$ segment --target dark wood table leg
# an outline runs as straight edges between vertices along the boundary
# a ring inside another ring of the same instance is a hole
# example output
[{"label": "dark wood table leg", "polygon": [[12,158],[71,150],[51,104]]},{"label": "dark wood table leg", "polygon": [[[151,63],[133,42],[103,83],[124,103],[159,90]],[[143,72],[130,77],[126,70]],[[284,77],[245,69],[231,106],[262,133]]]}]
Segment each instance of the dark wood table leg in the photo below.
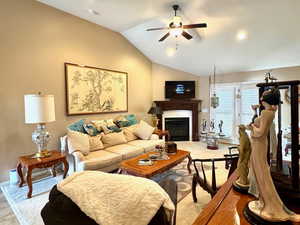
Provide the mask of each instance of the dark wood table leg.
[{"label": "dark wood table leg", "polygon": [[56,177],[56,170],[55,166],[57,165],[53,165],[51,170],[52,172],[52,176],[55,177]]},{"label": "dark wood table leg", "polygon": [[63,177],[64,179],[67,175],[69,169],[69,165],[66,159],[63,160],[64,168],[64,173]]},{"label": "dark wood table leg", "polygon": [[22,164],[20,163],[18,163],[17,167],[17,171],[20,179],[19,186],[19,187],[23,187],[22,186],[24,183],[24,178],[22,170]]},{"label": "dark wood table leg", "polygon": [[26,178],[29,191],[28,189],[28,192],[27,197],[30,198],[32,197],[32,168],[28,168],[27,174],[27,178]]},{"label": "dark wood table leg", "polygon": [[187,156],[188,160],[187,168],[189,172],[190,175],[192,171],[191,170],[192,159],[190,155]]}]

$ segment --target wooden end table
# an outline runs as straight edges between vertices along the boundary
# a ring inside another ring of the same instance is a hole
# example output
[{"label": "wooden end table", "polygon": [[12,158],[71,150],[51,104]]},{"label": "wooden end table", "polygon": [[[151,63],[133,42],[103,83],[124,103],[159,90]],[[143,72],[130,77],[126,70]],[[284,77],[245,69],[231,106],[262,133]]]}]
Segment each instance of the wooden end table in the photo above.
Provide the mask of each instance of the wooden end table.
[{"label": "wooden end table", "polygon": [[163,173],[164,172],[174,167],[180,163],[185,159],[188,158],[189,162],[188,160],[187,169],[191,175],[191,171],[190,166],[192,162],[192,159],[190,155],[190,152],[182,150],[177,150],[177,153],[173,155],[169,154],[169,159],[167,160],[160,160],[154,161],[154,164],[149,166],[145,165],[138,165],[138,161],[141,159],[149,158],[149,154],[153,154],[155,152],[151,152],[144,154],[143,154],[134,158],[126,160],[122,162],[119,170],[118,173],[123,173],[137,176],[141,177],[150,178],[157,174]]},{"label": "wooden end table", "polygon": [[170,137],[170,134],[168,130],[164,130],[156,129],[153,133],[158,135],[161,140],[163,136],[165,136],[165,140],[168,141],[169,141]]},{"label": "wooden end table", "polygon": [[32,170],[35,168],[47,168],[52,167],[52,173],[55,178],[56,174],[55,167],[58,163],[63,163],[64,165],[64,173],[63,177],[65,178],[67,174],[69,167],[67,160],[65,155],[57,151],[51,151],[51,156],[43,158],[32,158],[33,155],[28,155],[19,157],[17,168],[18,174],[20,178],[19,188],[20,186],[21,188],[24,183],[24,178],[22,170],[22,168],[27,168],[27,174],[26,179],[29,191],[28,192],[27,197],[30,198],[32,197]]}]

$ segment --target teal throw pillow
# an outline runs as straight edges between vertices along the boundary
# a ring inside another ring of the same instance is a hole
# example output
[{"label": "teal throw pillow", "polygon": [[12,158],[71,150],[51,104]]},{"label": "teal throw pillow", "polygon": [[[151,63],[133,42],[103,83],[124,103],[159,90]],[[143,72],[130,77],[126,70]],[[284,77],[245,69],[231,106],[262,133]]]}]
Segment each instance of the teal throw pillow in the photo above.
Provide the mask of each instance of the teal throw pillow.
[{"label": "teal throw pillow", "polygon": [[115,125],[116,126],[111,126],[107,127],[108,129],[114,132],[118,132],[122,131],[119,127]]},{"label": "teal throw pillow", "polygon": [[82,120],[80,120],[68,126],[68,129],[74,131],[80,132],[82,133],[86,133],[86,132],[83,125],[84,125],[85,121],[83,118]]},{"label": "teal throw pillow", "polygon": [[85,132],[91,136],[95,136],[99,134],[99,132],[96,127],[93,123],[87,122],[89,123],[84,123],[83,125]]},{"label": "teal throw pillow", "polygon": [[129,126],[137,124],[138,122],[135,115],[133,114],[129,114],[131,115],[126,115],[125,117],[129,122]]}]

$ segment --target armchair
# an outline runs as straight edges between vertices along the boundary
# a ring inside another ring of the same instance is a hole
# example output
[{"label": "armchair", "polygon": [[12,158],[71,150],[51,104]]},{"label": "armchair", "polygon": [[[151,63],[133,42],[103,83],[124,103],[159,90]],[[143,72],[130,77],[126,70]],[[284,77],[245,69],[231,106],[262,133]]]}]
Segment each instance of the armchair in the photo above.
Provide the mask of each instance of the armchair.
[{"label": "armchair", "polygon": [[[200,159],[194,159],[192,160],[195,170],[195,174],[193,175],[192,188],[192,194],[194,202],[197,202],[196,191],[196,187],[197,183],[206,191],[213,197],[222,185],[221,183],[217,181],[216,174],[216,168],[215,163],[224,161],[225,163],[225,168],[229,170],[228,173],[227,178],[232,174],[237,167],[238,158],[239,158],[238,154],[225,154],[223,158]],[[209,163],[212,167],[211,172],[211,176],[207,175],[204,168],[204,163]],[[197,164],[197,163],[200,163],[200,172]]]}]

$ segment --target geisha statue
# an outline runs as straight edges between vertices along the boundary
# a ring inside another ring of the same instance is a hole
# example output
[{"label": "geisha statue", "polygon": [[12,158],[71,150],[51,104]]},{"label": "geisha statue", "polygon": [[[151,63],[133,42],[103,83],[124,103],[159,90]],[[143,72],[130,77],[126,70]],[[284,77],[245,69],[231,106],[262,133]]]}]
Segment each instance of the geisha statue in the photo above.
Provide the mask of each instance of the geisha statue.
[{"label": "geisha statue", "polygon": [[[268,134],[274,118],[277,107],[280,103],[280,92],[278,88],[274,88],[264,92],[261,98],[261,103],[264,108],[260,116],[255,119],[253,124],[250,125],[251,133],[251,147],[252,149],[250,161],[250,168],[252,177],[250,179],[250,191],[259,199],[249,202],[245,212],[250,218],[260,218],[271,224],[284,224],[289,221],[294,222],[300,222],[300,215],[291,211],[284,205],[275,188],[271,175],[267,158],[268,144]],[[251,186],[256,186],[253,190]]]}]

